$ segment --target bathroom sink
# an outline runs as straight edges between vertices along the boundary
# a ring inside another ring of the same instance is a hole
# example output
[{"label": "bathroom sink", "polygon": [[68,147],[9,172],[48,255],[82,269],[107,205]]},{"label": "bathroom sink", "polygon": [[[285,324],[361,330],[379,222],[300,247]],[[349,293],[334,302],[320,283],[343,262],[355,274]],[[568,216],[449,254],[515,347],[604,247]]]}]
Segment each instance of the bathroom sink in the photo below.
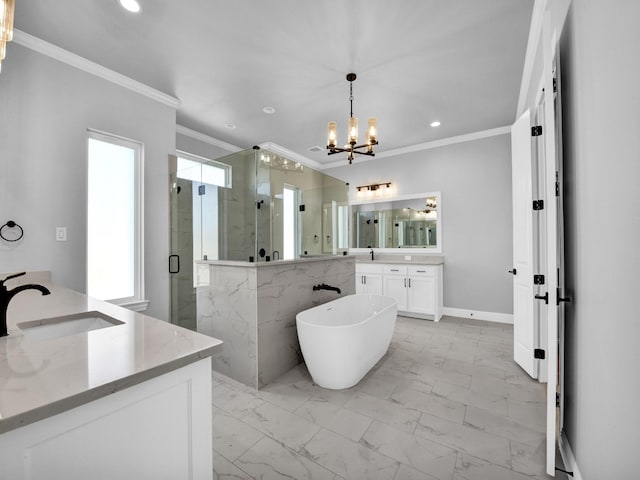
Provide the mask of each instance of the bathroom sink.
[{"label": "bathroom sink", "polygon": [[21,322],[16,325],[25,336],[38,340],[47,340],[110,327],[125,323],[97,311],[92,311],[75,314],[45,319]]}]

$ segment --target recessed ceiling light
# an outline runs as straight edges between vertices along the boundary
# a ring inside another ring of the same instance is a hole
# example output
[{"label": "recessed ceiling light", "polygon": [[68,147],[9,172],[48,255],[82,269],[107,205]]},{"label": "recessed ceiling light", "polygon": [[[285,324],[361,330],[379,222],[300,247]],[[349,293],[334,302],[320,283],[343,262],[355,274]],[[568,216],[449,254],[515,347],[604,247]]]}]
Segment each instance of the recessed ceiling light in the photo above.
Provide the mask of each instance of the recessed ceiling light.
[{"label": "recessed ceiling light", "polygon": [[266,114],[274,114],[276,110],[275,109],[275,108],[270,106],[266,106],[261,110]]},{"label": "recessed ceiling light", "polygon": [[235,129],[236,127],[237,126],[233,123],[226,123],[224,126],[225,128],[230,129]]},{"label": "recessed ceiling light", "polygon": [[141,11],[141,9],[140,5],[137,0],[119,0],[120,5],[125,9],[128,11],[133,13],[137,13]]},{"label": "recessed ceiling light", "polygon": [[441,122],[437,121],[435,121],[430,124],[431,127],[437,127],[441,125]]}]

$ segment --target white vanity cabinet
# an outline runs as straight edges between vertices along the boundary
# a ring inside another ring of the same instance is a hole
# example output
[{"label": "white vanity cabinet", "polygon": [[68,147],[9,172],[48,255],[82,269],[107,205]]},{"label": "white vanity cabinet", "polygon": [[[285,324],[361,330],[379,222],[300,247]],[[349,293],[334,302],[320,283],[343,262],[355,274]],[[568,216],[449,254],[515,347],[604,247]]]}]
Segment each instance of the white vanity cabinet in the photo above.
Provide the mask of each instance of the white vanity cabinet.
[{"label": "white vanity cabinet", "polygon": [[356,263],[356,274],[355,278],[356,284],[356,294],[383,295],[383,264],[362,264]]},{"label": "white vanity cabinet", "polygon": [[434,321],[439,321],[442,315],[442,265],[418,265],[396,264],[382,264],[382,271],[383,295],[393,298],[398,302],[398,312],[406,315],[420,317],[433,316]]}]

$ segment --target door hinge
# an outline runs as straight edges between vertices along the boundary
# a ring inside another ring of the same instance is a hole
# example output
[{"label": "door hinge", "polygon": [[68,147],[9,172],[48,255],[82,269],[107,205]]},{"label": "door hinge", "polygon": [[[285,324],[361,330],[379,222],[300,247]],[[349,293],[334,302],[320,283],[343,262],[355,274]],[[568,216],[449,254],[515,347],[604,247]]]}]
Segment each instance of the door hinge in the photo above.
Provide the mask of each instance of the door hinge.
[{"label": "door hinge", "polygon": [[544,208],[544,200],[534,200],[533,203],[533,210],[536,211],[543,210]]},{"label": "door hinge", "polygon": [[559,179],[559,175],[557,171],[556,172],[555,191],[555,196],[558,197],[560,196],[560,190]]},{"label": "door hinge", "polygon": [[299,212],[304,212],[305,210],[305,204],[301,204],[300,206],[299,204]]},{"label": "door hinge", "polygon": [[201,196],[206,194],[206,185],[199,185],[198,188],[198,195]]},{"label": "door hinge", "polygon": [[533,278],[534,284],[535,285],[544,285],[545,283],[545,276],[542,274],[534,274]]},{"label": "door hinge", "polygon": [[559,408],[560,406],[560,393],[558,392],[556,392],[556,408]]},{"label": "door hinge", "polygon": [[539,359],[545,359],[545,350],[541,349],[534,349],[534,358]]},{"label": "door hinge", "polygon": [[540,125],[536,125],[538,126],[532,126],[531,129],[531,135],[535,137],[535,136],[539,136],[542,135],[542,126]]}]

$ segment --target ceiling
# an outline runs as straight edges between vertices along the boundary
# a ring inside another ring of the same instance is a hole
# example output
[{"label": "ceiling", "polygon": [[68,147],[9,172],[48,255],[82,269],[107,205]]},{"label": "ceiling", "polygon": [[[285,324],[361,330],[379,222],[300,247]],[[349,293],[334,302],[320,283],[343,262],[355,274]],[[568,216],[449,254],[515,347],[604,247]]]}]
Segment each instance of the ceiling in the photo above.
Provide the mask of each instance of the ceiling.
[{"label": "ceiling", "polygon": [[[142,12],[134,15],[122,9],[116,0],[32,0],[16,2],[15,27],[180,99],[176,123],[243,148],[270,141],[316,162],[327,163],[341,159],[326,154],[326,124],[330,119],[338,122],[339,144],[345,140],[349,107],[349,85],[344,76],[351,71],[359,75],[354,84],[354,115],[360,118],[361,139],[368,116],[378,117],[380,142],[376,153],[512,124],[515,118],[533,4],[533,0],[346,0],[140,0]],[[265,106],[276,108],[273,115],[262,113]],[[434,120],[443,122],[438,128],[428,126]],[[321,153],[307,150],[320,145]],[[224,127],[232,122],[236,129]]]}]

